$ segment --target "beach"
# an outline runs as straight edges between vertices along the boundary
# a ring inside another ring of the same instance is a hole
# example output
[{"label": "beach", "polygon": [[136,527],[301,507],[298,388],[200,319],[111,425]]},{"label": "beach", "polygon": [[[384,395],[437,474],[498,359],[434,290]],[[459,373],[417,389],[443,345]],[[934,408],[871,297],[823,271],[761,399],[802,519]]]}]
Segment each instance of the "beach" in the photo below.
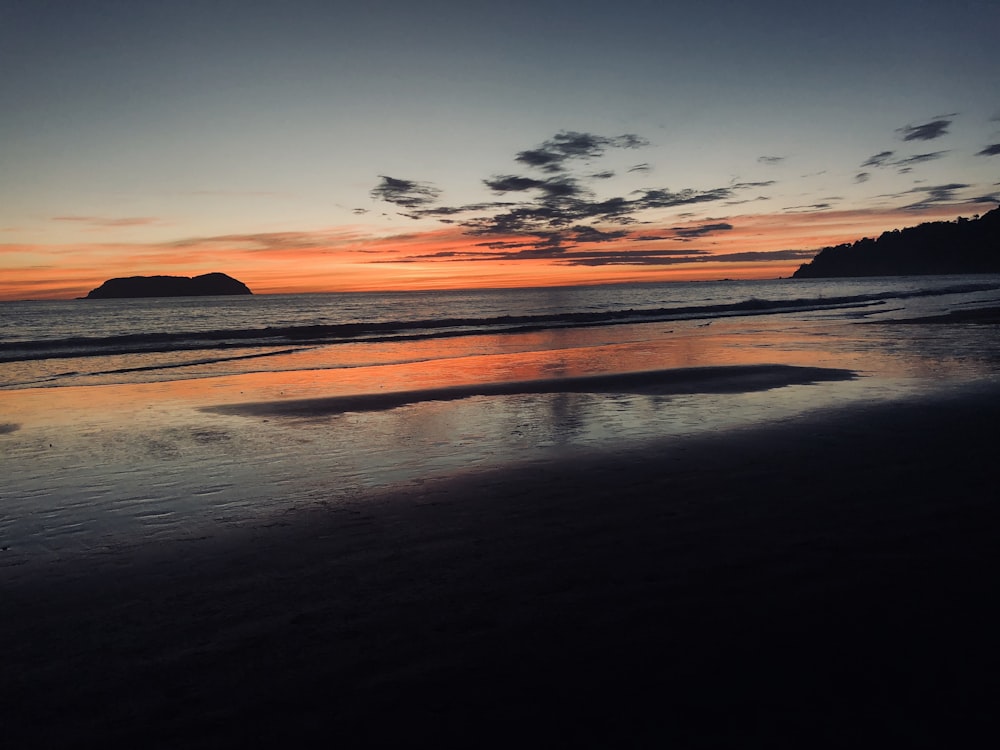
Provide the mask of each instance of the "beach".
[{"label": "beach", "polygon": [[163,748],[298,746],[595,747],[956,746],[990,727],[998,670],[992,597],[996,579],[995,434],[1000,415],[998,279],[940,277],[927,279],[722,283],[425,295],[312,295],[208,300],[8,303],[0,352],[0,590],[3,655],[0,726],[10,747],[121,746]]},{"label": "beach", "polygon": [[13,746],[68,747],[92,743],[154,747],[227,747],[283,744],[503,746],[772,746],[776,743],[839,746],[890,742],[907,747],[952,746],[991,724],[998,660],[991,610],[996,570],[995,433],[1000,407],[996,384],[982,383],[931,396],[832,407],[763,425],[655,441],[638,450],[604,449],[421,480],[357,498],[289,513],[270,526],[243,527],[224,537],[167,542],[27,572],[7,567],[0,632],[4,647],[4,737]]}]

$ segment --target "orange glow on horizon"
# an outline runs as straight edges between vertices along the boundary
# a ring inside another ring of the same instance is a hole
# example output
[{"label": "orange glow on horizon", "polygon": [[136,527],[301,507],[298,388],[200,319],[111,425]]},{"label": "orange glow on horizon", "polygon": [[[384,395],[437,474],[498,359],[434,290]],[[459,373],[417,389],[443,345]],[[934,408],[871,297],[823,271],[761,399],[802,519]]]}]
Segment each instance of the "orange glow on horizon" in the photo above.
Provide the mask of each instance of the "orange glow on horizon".
[{"label": "orange glow on horizon", "polygon": [[[811,256],[789,259],[783,256],[713,260],[712,256],[821,248],[928,221],[948,220],[978,212],[967,206],[943,206],[923,212],[859,210],[731,216],[724,218],[733,228],[682,241],[676,238],[643,239],[639,236],[610,242],[580,245],[567,252],[571,257],[516,257],[516,252],[488,248],[483,237],[471,237],[458,227],[387,234],[355,227],[315,231],[232,235],[136,245],[88,243],[71,246],[0,245],[0,300],[80,298],[109,278],[138,275],[196,275],[220,270],[246,283],[257,294],[324,292],[428,290],[562,286],[634,282],[780,278],[789,276]],[[636,251],[665,251],[661,264],[655,263],[574,265],[574,253],[626,255]],[[691,255],[686,262],[663,262],[678,253]],[[691,219],[685,224],[694,228],[717,219]],[[525,238],[508,238],[512,242],[523,242]]]}]

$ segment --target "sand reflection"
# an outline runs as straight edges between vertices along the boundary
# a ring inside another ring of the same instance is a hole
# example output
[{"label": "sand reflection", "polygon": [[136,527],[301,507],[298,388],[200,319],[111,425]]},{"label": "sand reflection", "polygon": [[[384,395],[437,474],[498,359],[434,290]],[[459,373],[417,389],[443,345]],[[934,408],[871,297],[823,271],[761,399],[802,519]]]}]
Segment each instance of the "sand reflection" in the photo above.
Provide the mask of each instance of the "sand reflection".
[{"label": "sand reflection", "polygon": [[664,437],[733,429],[856,401],[882,400],[994,376],[1000,343],[979,329],[951,326],[850,325],[823,319],[716,320],[710,327],[684,322],[543,331],[507,336],[481,336],[357,347],[328,346],[265,359],[272,371],[143,383],[0,391],[0,442],[7,478],[0,530],[8,561],[62,555],[73,549],[108,550],[143,539],[184,540],[214,534],[221,528],[272,523],[289,509],[317,503],[354,502],[370,489],[600,447],[623,451]]}]

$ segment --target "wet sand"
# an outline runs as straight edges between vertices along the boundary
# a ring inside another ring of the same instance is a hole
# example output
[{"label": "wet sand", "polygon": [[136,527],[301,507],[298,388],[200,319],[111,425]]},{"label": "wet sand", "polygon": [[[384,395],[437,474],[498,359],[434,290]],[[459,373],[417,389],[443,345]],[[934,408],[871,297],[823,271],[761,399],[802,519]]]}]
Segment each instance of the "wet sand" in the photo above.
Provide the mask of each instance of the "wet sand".
[{"label": "wet sand", "polygon": [[220,539],[137,550],[30,571],[3,568],[3,676],[0,691],[4,743],[12,747],[116,746],[203,747],[338,745],[713,747],[887,745],[913,747],[955,746],[992,724],[999,670],[994,609],[1000,515],[995,498],[1000,389],[984,386],[921,401],[854,406],[726,434],[667,440],[628,453],[613,446],[574,458],[434,480],[293,515],[286,524]]},{"label": "wet sand", "polygon": [[426,401],[451,401],[477,396],[492,396],[563,393],[640,393],[650,395],[669,395],[703,393],[742,393],[779,388],[787,385],[850,380],[858,377],[854,371],[836,368],[754,364],[687,368],[538,379],[521,381],[480,383],[457,386],[348,395],[342,396],[228,404],[203,409],[209,412],[247,416],[314,417],[350,412],[378,411]]}]

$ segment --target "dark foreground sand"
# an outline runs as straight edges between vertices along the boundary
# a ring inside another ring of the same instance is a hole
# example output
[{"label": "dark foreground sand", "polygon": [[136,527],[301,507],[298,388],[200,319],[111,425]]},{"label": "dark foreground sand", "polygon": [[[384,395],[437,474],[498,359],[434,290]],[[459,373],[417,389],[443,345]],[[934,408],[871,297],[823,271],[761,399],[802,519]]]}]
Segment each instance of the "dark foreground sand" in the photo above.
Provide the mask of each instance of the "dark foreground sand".
[{"label": "dark foreground sand", "polygon": [[0,624],[3,746],[224,747],[317,745],[679,747],[837,746],[956,747],[982,729],[995,741],[998,678],[996,553],[1000,523],[996,494],[999,392],[987,389],[901,406],[872,405],[740,433],[662,443],[636,455],[609,452],[566,464],[546,464],[417,485],[403,492],[305,514],[292,524],[226,541],[192,542],[169,551],[76,565],[59,574],[5,576]]}]

